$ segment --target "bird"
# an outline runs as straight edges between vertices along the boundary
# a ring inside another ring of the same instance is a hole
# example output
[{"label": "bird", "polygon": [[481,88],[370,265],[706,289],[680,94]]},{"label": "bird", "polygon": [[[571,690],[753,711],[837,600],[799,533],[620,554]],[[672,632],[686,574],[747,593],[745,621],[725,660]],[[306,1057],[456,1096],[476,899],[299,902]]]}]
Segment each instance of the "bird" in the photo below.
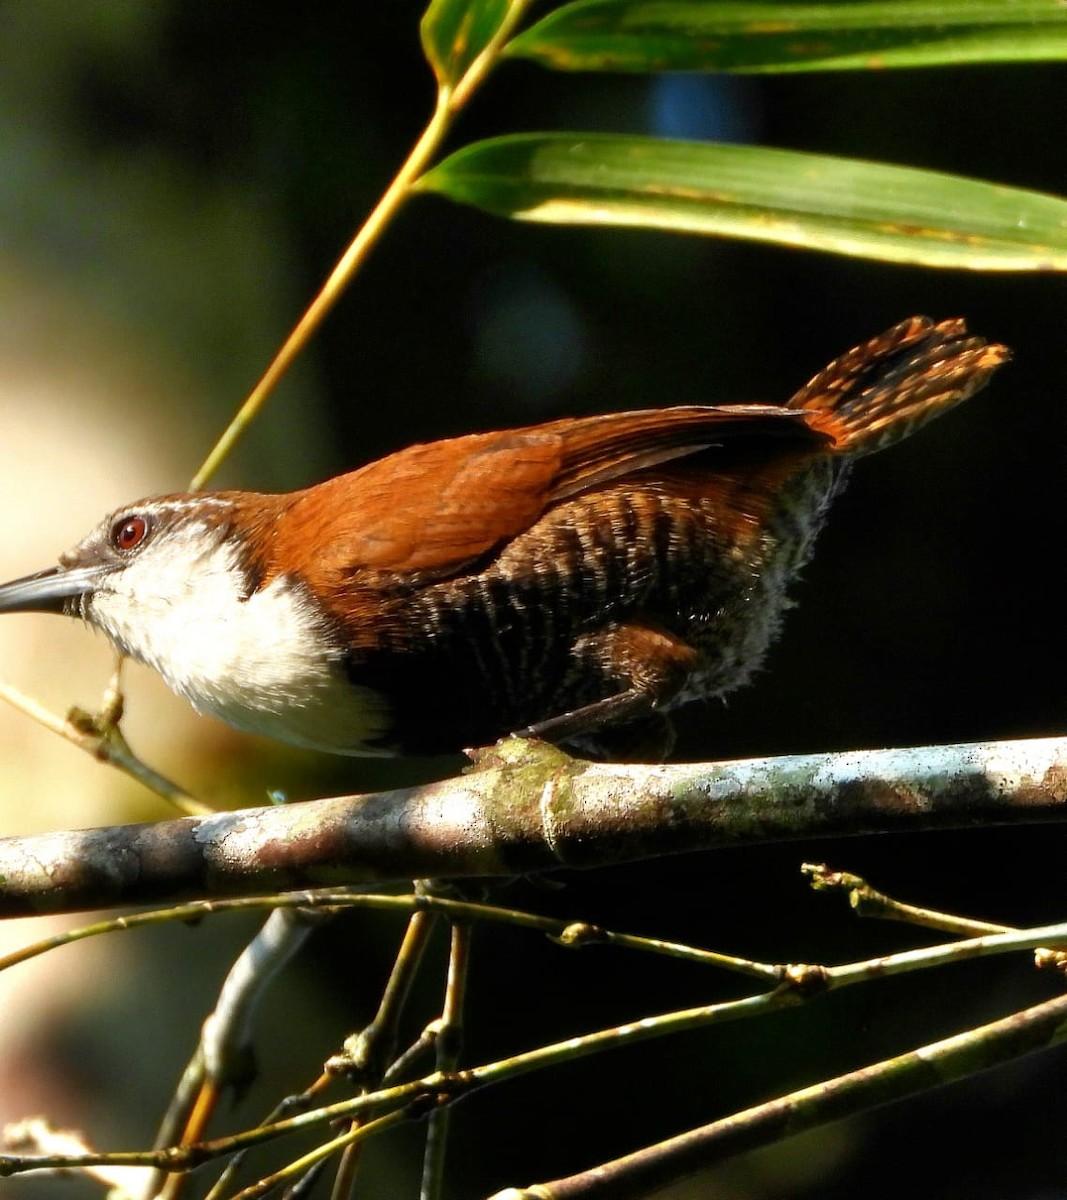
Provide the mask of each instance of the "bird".
[{"label": "bird", "polygon": [[485,745],[514,732],[596,756],[621,757],[638,745],[661,759],[671,747],[671,712],[692,700],[723,696],[751,679],[779,631],[790,585],[811,554],[813,542],[855,459],[890,446],[982,388],[1011,352],[968,332],[964,321],[911,317],[837,357],[783,404],[681,405],[578,417],[413,445],[343,475],[285,495],[245,491],[187,492],[150,497],[115,510],[51,568],[0,586],[0,612],[52,612],[82,619],[126,654],[155,670],[196,709],[242,730],[312,749],[350,755],[439,754]]}]

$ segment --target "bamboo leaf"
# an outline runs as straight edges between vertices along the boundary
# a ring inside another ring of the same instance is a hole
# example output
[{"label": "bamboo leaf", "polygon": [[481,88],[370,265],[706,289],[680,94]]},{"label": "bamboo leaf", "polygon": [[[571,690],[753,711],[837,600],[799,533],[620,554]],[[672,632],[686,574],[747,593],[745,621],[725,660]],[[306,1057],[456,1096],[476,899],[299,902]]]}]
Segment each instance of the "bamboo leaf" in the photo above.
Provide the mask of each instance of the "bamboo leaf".
[{"label": "bamboo leaf", "polygon": [[1059,60],[1067,59],[1067,9],[1062,0],[863,0],[815,3],[798,0],[756,3],[745,0],[578,0],[558,8],[508,44],[507,55],[528,58],[555,69],[620,71],[711,70],[738,72],[783,72],[953,65],[968,62]]},{"label": "bamboo leaf", "polygon": [[757,147],[669,141],[633,135],[519,134],[480,142],[459,150],[421,178],[416,186],[505,217],[548,223],[643,227],[678,232],[732,236],[897,262],[980,270],[1067,270],[1067,201],[1057,197],[951,175],[858,160]]},{"label": "bamboo leaf", "polygon": [[501,26],[511,6],[511,0],[432,0],[422,19],[420,30],[424,53],[442,87],[456,84]]}]

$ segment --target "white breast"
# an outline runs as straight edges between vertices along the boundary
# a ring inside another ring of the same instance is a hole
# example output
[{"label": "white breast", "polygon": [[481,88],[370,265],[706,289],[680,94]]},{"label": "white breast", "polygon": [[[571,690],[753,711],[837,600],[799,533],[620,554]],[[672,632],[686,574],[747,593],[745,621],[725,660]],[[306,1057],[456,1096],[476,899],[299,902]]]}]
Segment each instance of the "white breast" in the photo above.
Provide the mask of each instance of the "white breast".
[{"label": "white breast", "polygon": [[125,652],[158,671],[171,688],[189,700],[197,710],[217,717],[237,728],[306,747],[348,754],[383,753],[365,744],[388,733],[391,717],[380,694],[350,685],[336,654],[331,650],[323,616],[304,590],[282,576],[263,589],[244,596],[244,578],[231,547],[194,523],[151,545],[105,582],[88,604],[87,618]]}]

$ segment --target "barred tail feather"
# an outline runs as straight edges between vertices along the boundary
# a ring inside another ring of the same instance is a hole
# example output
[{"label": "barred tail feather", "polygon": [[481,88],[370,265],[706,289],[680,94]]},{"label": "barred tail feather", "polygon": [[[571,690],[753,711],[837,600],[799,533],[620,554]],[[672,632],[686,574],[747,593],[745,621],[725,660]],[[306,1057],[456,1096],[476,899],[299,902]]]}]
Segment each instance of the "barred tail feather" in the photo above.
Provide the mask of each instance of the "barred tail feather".
[{"label": "barred tail feather", "polygon": [[855,456],[872,453],[897,442],[981,389],[996,369],[1011,358],[1009,349],[969,334],[962,318],[935,322],[917,315],[843,354],[821,371],[790,399],[788,408],[805,410],[808,426],[832,438],[831,451]]}]

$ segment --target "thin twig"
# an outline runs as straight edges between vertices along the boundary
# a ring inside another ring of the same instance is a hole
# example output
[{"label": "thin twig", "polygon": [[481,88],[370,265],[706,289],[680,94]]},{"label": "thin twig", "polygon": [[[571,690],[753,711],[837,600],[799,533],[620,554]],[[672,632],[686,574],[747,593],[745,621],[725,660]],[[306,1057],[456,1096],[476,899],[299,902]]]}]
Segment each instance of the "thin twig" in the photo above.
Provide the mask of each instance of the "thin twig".
[{"label": "thin twig", "polygon": [[[437,1072],[446,1076],[451,1075],[458,1066],[462,1055],[464,1009],[466,1000],[470,963],[472,928],[463,921],[452,925],[447,981],[437,1037]],[[428,1119],[420,1200],[440,1200],[444,1193],[444,1169],[451,1113],[450,1105],[433,1108]]]},{"label": "thin twig", "polygon": [[353,1125],[342,1134],[326,1142],[274,1173],[243,1189],[234,1196],[232,1200],[256,1200],[265,1195],[280,1183],[298,1178],[310,1169],[340,1150],[346,1149],[386,1130],[410,1119],[407,1112],[401,1109],[363,1124]]},{"label": "thin twig", "polygon": [[970,1075],[1067,1039],[1067,997],[1059,997],[1002,1019],[805,1088],[580,1173],[565,1178],[501,1192],[490,1200],[639,1200],[683,1178],[747,1152],[838,1119]]},{"label": "thin twig", "polygon": [[[216,1106],[229,1089],[240,1088],[245,1081],[252,1052],[255,1016],[262,997],[279,972],[300,949],[311,932],[327,917],[323,911],[304,907],[276,909],[230,968],[213,1010],[204,1021],[199,1044],[186,1070],[157,1137],[156,1146],[173,1144],[173,1131],[181,1129],[176,1144],[191,1145],[201,1141]],[[189,1177],[173,1173],[160,1190],[160,1200],[178,1200]]]},{"label": "thin twig", "polygon": [[[905,903],[876,889],[861,877],[847,872],[833,871],[821,864],[803,864],[801,869],[809,878],[814,890],[846,891],[851,906],[858,916],[877,919],[892,920],[965,936],[977,937],[986,934],[1022,932],[1016,927],[984,921]],[[1038,947],[1035,951],[1036,966],[1063,969],[1067,966],[1067,951]]]},{"label": "thin twig", "polygon": [[[162,1150],[100,1155],[34,1157],[0,1156],[0,1176],[44,1168],[82,1168],[104,1163],[114,1166],[156,1166],[169,1171],[187,1171],[203,1162],[340,1119],[352,1123],[381,1112],[424,1113],[428,1107],[452,1103],[475,1090],[520,1077],[532,1072],[667,1035],[761,1015],[801,1004],[837,988],[938,965],[1067,941],[1067,923],[909,951],[835,967],[799,966],[787,969],[785,982],[769,991],[738,999],[669,1012],[517,1053],[513,1056],[446,1075],[436,1071],[419,1080],[383,1088],[238,1133],[187,1146],[175,1146]],[[1063,1040],[1067,1030],[1048,1029],[1053,1041]],[[1044,1005],[1032,1012],[1046,1013]]]},{"label": "thin twig", "polygon": [[[343,1053],[330,1060],[327,1070],[353,1078],[359,1083],[364,1094],[378,1086],[396,1053],[399,1025],[436,919],[432,912],[420,910],[411,915],[375,1017],[359,1034],[346,1040]],[[346,1145],[339,1164],[332,1191],[332,1200],[347,1200],[353,1194],[363,1141],[355,1139]],[[425,890],[420,883],[416,883],[416,891]]]},{"label": "thin twig", "polygon": [[[0,971],[66,945],[97,936],[170,922],[192,923],[213,915],[278,908],[339,909],[349,908],[408,913],[421,910],[432,911],[458,922],[489,922],[542,933],[560,945],[572,949],[607,946],[682,959],[698,965],[730,969],[778,983],[782,977],[782,967],[686,945],[614,931],[601,926],[419,891],[404,895],[325,889],[212,901],[200,901],[111,918],[51,935],[0,957]],[[430,1044],[436,1044],[438,1022],[434,1022]],[[388,1067],[386,1076],[393,1076],[401,1059]]]},{"label": "thin twig", "polygon": [[117,725],[109,722],[106,714],[102,720],[77,708],[71,709],[66,719],[59,718],[33,698],[4,682],[0,682],[0,699],[7,703],[48,730],[76,746],[98,761],[112,766],[134,779],[187,815],[201,816],[213,813],[214,809],[196,799],[143,762],[133,753]]}]

